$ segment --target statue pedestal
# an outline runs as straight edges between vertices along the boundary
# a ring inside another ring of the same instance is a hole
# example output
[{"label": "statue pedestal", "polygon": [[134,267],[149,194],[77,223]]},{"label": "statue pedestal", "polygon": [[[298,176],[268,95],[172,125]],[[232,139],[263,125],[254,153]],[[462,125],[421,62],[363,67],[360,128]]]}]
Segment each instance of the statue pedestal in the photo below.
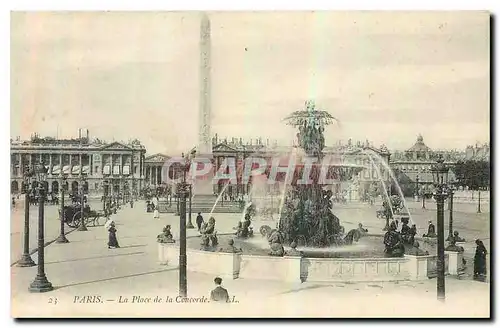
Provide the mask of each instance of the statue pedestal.
[{"label": "statue pedestal", "polygon": [[456,252],[452,251],[445,251],[445,254],[447,254],[449,263],[448,266],[448,274],[458,276],[461,271],[462,271],[463,263],[463,253]]},{"label": "statue pedestal", "polygon": [[[214,170],[215,168],[212,163],[213,155],[211,154],[196,154],[197,168],[197,175],[193,185],[193,195],[214,195]],[[210,169],[207,173],[200,174],[205,171],[204,168],[207,168],[207,164]]]}]

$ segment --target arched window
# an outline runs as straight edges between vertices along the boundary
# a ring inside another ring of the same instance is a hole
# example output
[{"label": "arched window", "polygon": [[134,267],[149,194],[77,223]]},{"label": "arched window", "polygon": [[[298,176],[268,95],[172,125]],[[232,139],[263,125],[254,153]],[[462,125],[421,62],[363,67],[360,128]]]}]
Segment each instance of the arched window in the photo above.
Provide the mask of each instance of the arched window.
[{"label": "arched window", "polygon": [[17,181],[12,181],[11,184],[11,194],[15,194],[19,193],[19,185]]}]

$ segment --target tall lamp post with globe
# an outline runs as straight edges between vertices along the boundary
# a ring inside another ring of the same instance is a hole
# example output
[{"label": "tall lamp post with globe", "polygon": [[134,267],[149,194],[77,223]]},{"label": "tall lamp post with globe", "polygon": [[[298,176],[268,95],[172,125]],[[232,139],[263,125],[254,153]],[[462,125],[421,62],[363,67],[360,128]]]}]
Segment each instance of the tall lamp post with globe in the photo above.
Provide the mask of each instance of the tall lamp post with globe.
[{"label": "tall lamp post with globe", "polygon": [[44,211],[46,191],[47,168],[41,160],[35,169],[35,174],[37,181],[37,191],[39,199],[38,232],[38,269],[36,277],[29,287],[29,292],[47,292],[53,290],[53,286],[47,279],[44,269],[44,249],[45,245],[44,236]]},{"label": "tall lamp post with globe", "polygon": [[110,184],[108,179],[104,179],[103,184],[102,182],[103,190],[103,210],[104,214],[106,217],[110,214],[107,213],[111,210],[108,207],[108,199]]},{"label": "tall lamp post with globe", "polygon": [[24,230],[24,245],[23,252],[22,256],[20,260],[17,264],[17,266],[22,267],[30,267],[36,265],[32,259],[29,253],[29,233],[30,228],[29,215],[29,209],[30,205],[29,200],[30,186],[32,185],[32,181],[35,171],[28,166],[25,166],[23,172],[23,187],[25,196],[24,203],[25,201]]},{"label": "tall lamp post with globe", "polygon": [[56,243],[69,243],[69,240],[66,238],[65,233],[65,223],[64,202],[64,187],[66,182],[67,176],[62,172],[62,168],[61,171],[59,175],[60,195],[61,200],[60,201],[60,208],[59,212],[60,218],[60,234],[57,240],[56,239]]},{"label": "tall lamp post with globe", "polygon": [[88,231],[85,221],[85,214],[84,210],[85,204],[85,193],[84,186],[86,182],[86,178],[85,175],[80,174],[80,206],[80,213],[81,223],[77,231]]},{"label": "tall lamp post with globe", "polygon": [[435,165],[433,165],[432,170],[433,179],[435,188],[434,195],[437,205],[437,296],[438,300],[443,301],[445,300],[445,258],[444,219],[444,202],[448,196],[449,191],[448,182],[448,176],[449,168],[444,164],[444,160],[440,157]]},{"label": "tall lamp post with globe", "polygon": [[186,223],[187,210],[186,205],[186,200],[189,189],[188,183],[186,181],[186,175],[190,167],[192,158],[193,158],[196,152],[193,150],[190,155],[192,156],[185,157],[182,153],[183,163],[181,163],[182,176],[182,180],[177,187],[177,193],[180,198],[179,207],[180,221],[179,238],[180,242],[179,247],[179,296],[186,297],[187,295],[187,254],[186,245],[187,241],[186,232],[187,228],[194,228],[191,222]]}]

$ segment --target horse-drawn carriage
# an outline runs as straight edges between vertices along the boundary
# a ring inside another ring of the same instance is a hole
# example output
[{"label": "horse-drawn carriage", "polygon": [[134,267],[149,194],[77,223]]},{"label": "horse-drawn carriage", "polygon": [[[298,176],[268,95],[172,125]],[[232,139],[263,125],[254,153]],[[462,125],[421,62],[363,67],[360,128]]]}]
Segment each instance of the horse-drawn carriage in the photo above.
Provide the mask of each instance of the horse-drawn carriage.
[{"label": "horse-drawn carriage", "polygon": [[84,218],[86,225],[95,226],[100,226],[101,220],[104,225],[105,217],[104,213],[97,211],[91,209],[89,205],[84,205],[82,210],[81,204],[72,204],[74,205],[64,206],[64,216],[63,214],[64,221],[69,227],[74,228],[78,227],[81,223],[82,217]]}]

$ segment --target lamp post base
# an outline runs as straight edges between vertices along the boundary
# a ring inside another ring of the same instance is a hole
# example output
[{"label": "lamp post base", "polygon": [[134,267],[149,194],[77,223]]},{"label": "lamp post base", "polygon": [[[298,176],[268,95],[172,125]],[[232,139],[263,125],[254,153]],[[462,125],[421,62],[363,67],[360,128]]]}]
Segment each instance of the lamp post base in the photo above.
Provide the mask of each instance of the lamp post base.
[{"label": "lamp post base", "polygon": [[79,231],[88,231],[87,227],[82,225],[76,230]]},{"label": "lamp post base", "polygon": [[29,254],[23,254],[21,258],[17,264],[16,265],[16,266],[21,267],[31,267],[36,265]]},{"label": "lamp post base", "polygon": [[41,276],[37,275],[34,281],[30,284],[29,291],[35,293],[41,293],[50,291],[54,290],[52,285],[48,280],[45,275]]},{"label": "lamp post base", "polygon": [[191,223],[193,222],[188,222],[186,226],[187,229],[194,229],[195,228],[193,224]]},{"label": "lamp post base", "polygon": [[56,241],[56,243],[60,243],[58,244],[65,243],[69,243],[69,241],[65,236],[64,234],[61,234]]}]

